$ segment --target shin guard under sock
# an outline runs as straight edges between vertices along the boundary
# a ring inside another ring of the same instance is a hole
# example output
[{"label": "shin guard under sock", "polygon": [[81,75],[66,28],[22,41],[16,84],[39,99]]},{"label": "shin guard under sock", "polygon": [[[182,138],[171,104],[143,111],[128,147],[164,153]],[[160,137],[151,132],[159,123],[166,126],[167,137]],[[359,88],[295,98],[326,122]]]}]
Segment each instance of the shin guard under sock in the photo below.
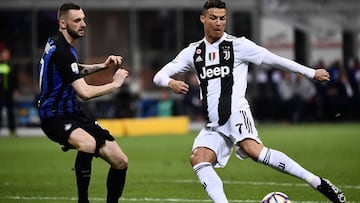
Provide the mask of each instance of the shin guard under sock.
[{"label": "shin guard under sock", "polygon": [[124,187],[125,183],[126,175],[127,168],[119,170],[112,168],[110,168],[108,173],[107,182],[107,203],[118,203],[119,198],[121,197]]},{"label": "shin guard under sock", "polygon": [[208,196],[212,199],[214,203],[228,203],[228,201],[224,192],[223,188],[223,184],[220,178],[217,174],[210,162],[203,162],[195,165],[193,168],[200,181],[200,182],[208,194]]},{"label": "shin guard under sock", "polygon": [[78,202],[81,203],[87,203],[89,202],[88,197],[88,187],[90,182],[91,170],[91,164],[93,156],[93,154],[80,151],[79,151],[76,158],[75,165],[75,170],[77,183],[78,195]]},{"label": "shin guard under sock", "polygon": [[316,188],[320,183],[320,177],[316,176],[301,166],[285,154],[279,151],[272,149],[271,149],[264,147],[260,153],[258,160],[258,162],[268,165],[282,172],[284,172],[299,178],[305,181],[310,184],[313,188]]}]

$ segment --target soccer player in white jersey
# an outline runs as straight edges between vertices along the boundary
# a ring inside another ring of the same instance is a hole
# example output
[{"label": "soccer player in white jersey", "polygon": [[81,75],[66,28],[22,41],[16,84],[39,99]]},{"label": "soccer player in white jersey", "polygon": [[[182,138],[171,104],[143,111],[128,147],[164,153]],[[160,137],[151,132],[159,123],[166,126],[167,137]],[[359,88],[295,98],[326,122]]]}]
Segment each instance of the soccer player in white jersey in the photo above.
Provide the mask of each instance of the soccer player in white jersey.
[{"label": "soccer player in white jersey", "polygon": [[316,175],[305,169],[282,152],[264,146],[258,135],[248,102],[245,96],[247,84],[248,64],[253,63],[258,65],[265,64],[281,67],[318,81],[329,81],[329,73],[323,69],[313,69],[299,64],[293,61],[280,57],[257,45],[244,37],[238,38],[225,33],[226,21],[226,4],[220,0],[207,0],[204,5],[200,20],[203,24],[205,37],[199,41],[191,44],[182,50],[175,59],[164,66],[154,77],[154,83],[160,86],[168,87],[174,92],[180,94],[186,94],[189,86],[185,82],[171,78],[175,74],[193,70],[197,75],[201,89],[201,97],[207,120],[206,126],[200,131],[193,144],[192,154],[190,158],[191,165],[210,198],[216,203],[228,203],[224,190],[222,181],[215,171],[213,167],[225,167],[234,147],[238,158],[243,159],[249,157],[258,162],[269,166],[282,172],[298,177],[320,192],[333,202],[340,203],[345,202],[345,196],[342,191],[327,180]]}]

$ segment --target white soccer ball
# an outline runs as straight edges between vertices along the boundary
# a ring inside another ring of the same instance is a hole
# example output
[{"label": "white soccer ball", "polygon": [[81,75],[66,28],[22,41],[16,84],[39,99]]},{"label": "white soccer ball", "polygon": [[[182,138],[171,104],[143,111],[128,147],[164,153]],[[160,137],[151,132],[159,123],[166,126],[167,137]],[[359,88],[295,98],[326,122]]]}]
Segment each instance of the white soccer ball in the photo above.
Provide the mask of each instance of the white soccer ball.
[{"label": "white soccer ball", "polygon": [[272,192],[268,194],[262,199],[261,203],[291,203],[291,201],[287,195],[283,193],[279,192]]}]

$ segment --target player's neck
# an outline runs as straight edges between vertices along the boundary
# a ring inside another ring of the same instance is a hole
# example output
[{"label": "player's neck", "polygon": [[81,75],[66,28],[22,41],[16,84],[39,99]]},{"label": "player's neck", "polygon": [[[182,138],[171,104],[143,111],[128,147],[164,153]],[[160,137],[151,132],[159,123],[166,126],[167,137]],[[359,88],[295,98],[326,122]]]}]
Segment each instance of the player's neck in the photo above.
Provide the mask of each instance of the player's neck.
[{"label": "player's neck", "polygon": [[206,40],[208,43],[213,44],[221,39],[223,35],[220,37],[211,37],[207,35],[205,35]]},{"label": "player's neck", "polygon": [[60,31],[63,35],[66,41],[71,45],[73,45],[74,41],[74,38],[69,35],[69,33],[65,30],[60,30]]}]

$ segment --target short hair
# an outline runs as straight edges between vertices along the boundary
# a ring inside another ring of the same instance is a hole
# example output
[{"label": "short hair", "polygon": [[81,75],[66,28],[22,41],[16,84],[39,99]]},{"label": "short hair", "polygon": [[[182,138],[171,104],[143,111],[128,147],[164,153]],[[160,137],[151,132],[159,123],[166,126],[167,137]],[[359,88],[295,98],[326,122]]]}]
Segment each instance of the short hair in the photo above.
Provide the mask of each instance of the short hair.
[{"label": "short hair", "polygon": [[202,14],[206,14],[207,10],[213,8],[226,9],[226,3],[221,0],[208,0],[204,3],[203,7]]},{"label": "short hair", "polygon": [[58,20],[60,20],[60,19],[63,15],[67,14],[69,10],[80,10],[81,8],[80,6],[74,3],[68,2],[70,3],[65,3],[61,5],[58,9],[57,16]]}]

